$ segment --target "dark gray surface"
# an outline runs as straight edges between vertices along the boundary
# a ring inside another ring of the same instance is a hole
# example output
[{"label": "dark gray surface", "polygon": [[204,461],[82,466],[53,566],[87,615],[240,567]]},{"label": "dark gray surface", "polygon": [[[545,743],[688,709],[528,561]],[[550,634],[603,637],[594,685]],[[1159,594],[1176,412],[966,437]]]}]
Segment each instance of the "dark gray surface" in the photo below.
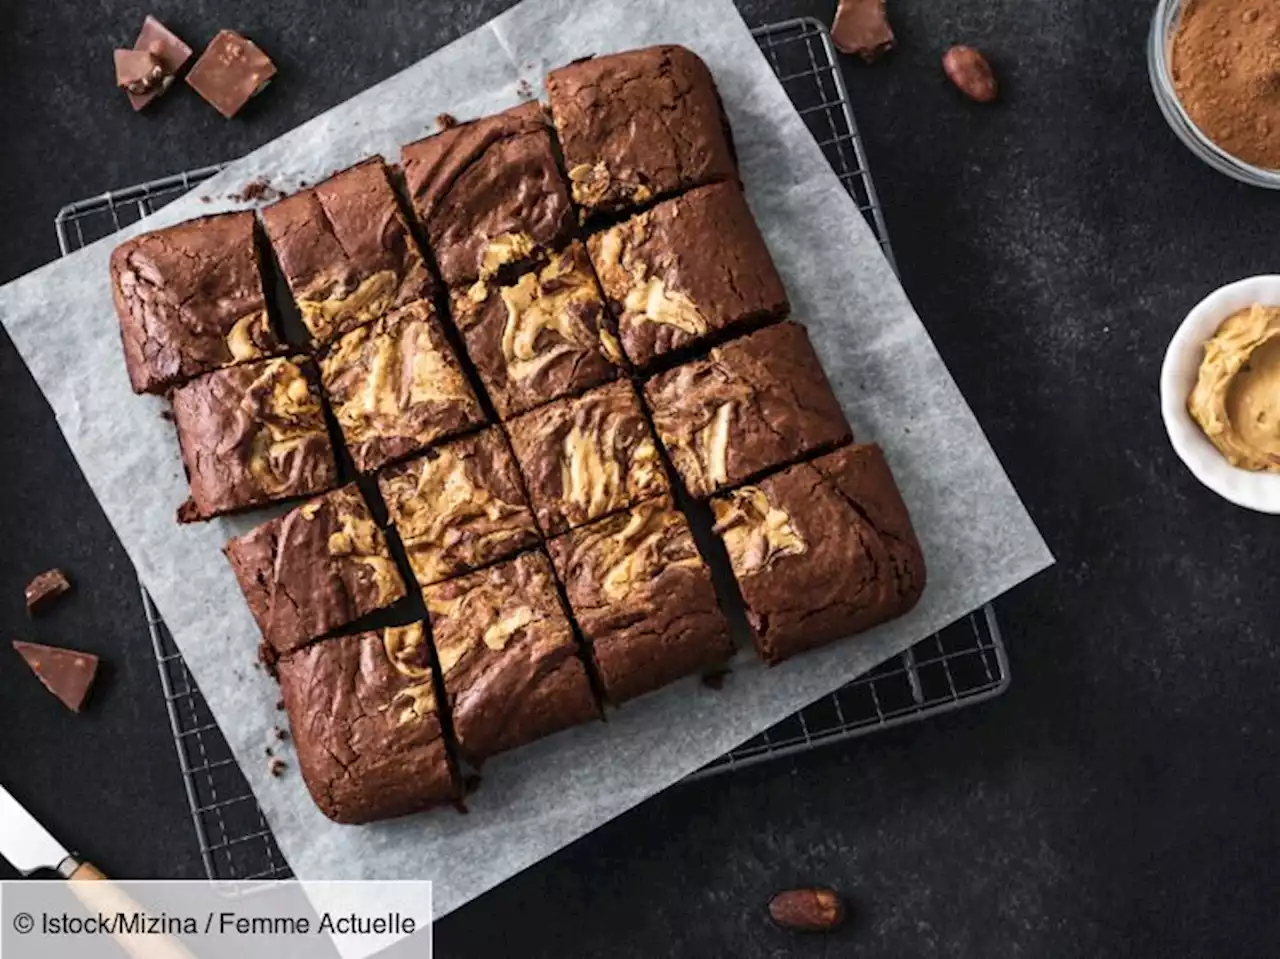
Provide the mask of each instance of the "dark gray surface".
[{"label": "dark gray surface", "polygon": [[[1013,690],[988,707],[684,788],[659,797],[449,918],[437,931],[440,956],[845,956],[964,956],[1257,955],[1280,939],[1280,827],[1274,810],[1280,796],[1274,521],[1232,508],[1195,484],[1165,442],[1155,403],[1159,362],[1176,322],[1208,290],[1244,275],[1276,269],[1276,197],[1232,183],[1198,164],[1166,130],[1148,90],[1142,49],[1153,0],[891,0],[902,48],[884,65],[846,68],[907,288],[1061,564],[998,604],[1013,657]],[[0,347],[1,620],[5,635],[77,645],[107,656],[113,667],[85,717],[66,713],[0,648],[0,778],[65,838],[120,876],[201,874],[131,570],[29,377],[6,340]],[[135,116],[111,87],[110,46],[132,40],[143,5],[9,1],[0,6],[2,105],[0,276],[11,278],[55,256],[51,217],[64,200],[239,154],[422,56],[504,8],[505,2],[199,3],[154,8],[197,48],[223,25],[242,28],[278,59],[282,75],[241,120],[225,122],[184,88],[171,92],[151,115]],[[820,880],[847,891],[857,911],[849,930],[832,939],[795,939],[768,928],[761,907],[775,888]],[[940,52],[961,40],[991,51],[1006,86],[1003,104],[988,110],[965,104],[939,77]],[[20,596],[27,576],[57,562],[71,570],[77,595],[44,621],[27,622]],[[799,14],[829,16],[832,3],[744,2],[750,23]]]}]

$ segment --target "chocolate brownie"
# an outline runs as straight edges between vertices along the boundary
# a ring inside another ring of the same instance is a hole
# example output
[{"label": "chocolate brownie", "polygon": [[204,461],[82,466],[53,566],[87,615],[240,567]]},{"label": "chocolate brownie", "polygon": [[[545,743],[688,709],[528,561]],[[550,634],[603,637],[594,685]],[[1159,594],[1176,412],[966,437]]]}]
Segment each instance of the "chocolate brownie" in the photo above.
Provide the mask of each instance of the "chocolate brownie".
[{"label": "chocolate brownie", "polygon": [[460,755],[477,765],[489,757],[599,716],[598,708],[568,619],[555,586],[549,562],[542,553],[525,553],[511,560],[423,590]]},{"label": "chocolate brownie", "polygon": [[135,393],[159,393],[196,376],[234,364],[260,359],[279,352],[280,341],[269,317],[263,287],[254,215],[250,211],[205,217],[134,237],[117,247],[110,258],[110,270],[115,307],[120,324],[127,369]]},{"label": "chocolate brownie", "polygon": [[546,265],[511,284],[492,289],[483,283],[453,293],[453,320],[465,336],[467,350],[500,416],[507,419],[561,396],[582,391],[612,378],[623,361],[620,346],[608,325],[604,300],[582,244],[575,241],[562,253],[553,255]]},{"label": "chocolate brownie", "polygon": [[594,389],[577,398],[559,400],[507,422],[507,430],[539,524],[544,534],[551,536],[669,491],[669,486],[656,443],[631,383],[619,381]]},{"label": "chocolate brownie", "polygon": [[335,822],[357,824],[409,814],[460,798],[459,780],[443,734],[423,623],[328,639],[290,654],[278,663],[279,678],[302,776],[319,810]]},{"label": "chocolate brownie", "polygon": [[708,357],[679,367],[650,380],[643,389],[659,436],[690,494],[700,499],[759,473],[791,462],[807,452],[849,441],[850,428],[802,326],[787,321],[713,349]]},{"label": "chocolate brownie", "polygon": [[406,587],[388,550],[386,538],[375,523],[366,504],[354,483],[307,502],[227,543],[224,548],[250,608],[270,648],[281,655],[403,598]]},{"label": "chocolate brownie", "polygon": [[767,248],[737,184],[725,183],[700,188],[665,202],[588,239],[591,258],[618,323],[623,349],[633,364],[642,367],[668,351],[695,344],[731,326],[787,313],[788,299]]},{"label": "chocolate brownie", "polygon": [[542,249],[557,247],[570,233],[574,226],[570,201],[556,161],[542,104],[530,102],[496,115],[452,127],[401,149],[406,187],[443,279],[451,287],[491,278],[505,265],[527,261]]},{"label": "chocolate brownie", "polygon": [[718,607],[708,568],[697,549],[687,520],[665,497],[644,502],[634,508],[566,534],[548,544],[572,610],[588,643],[608,699],[616,704],[658,688],[678,678],[723,664],[732,654],[727,621]]},{"label": "chocolate brownie", "polygon": [[879,446],[871,444],[847,447],[776,474],[712,500],[717,532],[724,542],[747,609],[758,652],[766,662],[776,663],[794,654],[867,629],[909,611],[925,587],[925,563],[907,511]]},{"label": "chocolate brownie", "polygon": [[484,414],[429,301],[419,300],[343,335],[320,361],[322,383],[357,469],[365,473],[421,449],[442,438],[485,422]]},{"label": "chocolate brownie", "polygon": [[497,427],[452,441],[408,462],[379,473],[378,483],[384,502],[403,543],[416,579],[422,587],[501,559],[535,544],[540,537],[505,436]]},{"label": "chocolate brownie", "polygon": [[263,222],[282,271],[314,343],[322,346],[345,332],[386,315],[392,309],[432,295],[432,278],[404,219],[380,157],[363,162],[311,188],[264,208]]},{"label": "chocolate brownie", "polygon": [[574,201],[589,211],[618,211],[680,190],[737,175],[727,129],[714,81],[701,58],[682,46],[656,46],[576,62],[551,72],[547,81],[551,111],[569,173]]},{"label": "chocolate brownie", "polygon": [[173,391],[171,401],[182,455],[190,480],[191,498],[179,514],[182,521],[201,520],[271,502],[311,495],[332,488],[338,480],[334,454],[310,362],[304,359],[283,357],[212,372]]}]

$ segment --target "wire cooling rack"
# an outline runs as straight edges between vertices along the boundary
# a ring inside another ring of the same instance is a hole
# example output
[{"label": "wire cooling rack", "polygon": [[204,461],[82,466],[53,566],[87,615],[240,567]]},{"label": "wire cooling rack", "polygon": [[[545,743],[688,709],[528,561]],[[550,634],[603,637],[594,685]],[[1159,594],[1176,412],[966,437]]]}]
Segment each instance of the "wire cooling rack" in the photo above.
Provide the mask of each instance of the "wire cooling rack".
[{"label": "wire cooling rack", "polygon": [[[989,605],[915,645],[911,649],[726,754],[689,778],[699,778],[968,706],[1000,695],[1009,685],[1008,663],[994,612]],[[286,878],[291,875],[243,775],[169,633],[144,588],[143,600],[184,780],[206,870],[211,879],[242,880]],[[886,256],[893,263],[886,225],[826,26],[811,17],[772,24],[754,31],[755,38],[829,161],[875,233]],[[167,204],[218,171],[215,165],[69,204],[58,213],[55,224],[63,255],[113,233]]]}]

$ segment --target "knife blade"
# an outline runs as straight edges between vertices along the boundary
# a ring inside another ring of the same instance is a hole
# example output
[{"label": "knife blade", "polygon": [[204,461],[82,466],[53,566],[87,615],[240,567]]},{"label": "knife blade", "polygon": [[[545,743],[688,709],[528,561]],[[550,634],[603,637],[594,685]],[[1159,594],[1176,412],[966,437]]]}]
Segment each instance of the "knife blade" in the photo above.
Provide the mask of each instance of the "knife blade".
[{"label": "knife blade", "polygon": [[42,868],[64,870],[65,866],[76,862],[64,845],[57,840],[0,784],[0,854],[21,873],[28,874]]}]

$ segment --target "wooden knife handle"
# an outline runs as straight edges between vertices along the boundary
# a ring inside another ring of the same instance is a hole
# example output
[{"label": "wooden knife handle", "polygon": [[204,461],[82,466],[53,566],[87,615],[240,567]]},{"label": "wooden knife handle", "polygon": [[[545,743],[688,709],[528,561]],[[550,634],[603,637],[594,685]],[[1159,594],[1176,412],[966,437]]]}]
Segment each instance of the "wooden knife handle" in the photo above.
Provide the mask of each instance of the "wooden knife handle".
[{"label": "wooden knife handle", "polygon": [[[142,913],[146,911],[91,863],[74,861],[65,865],[73,867],[67,876],[72,892],[90,911],[105,915]],[[166,935],[141,935],[118,933],[112,936],[132,959],[195,959],[194,955],[178,940]]]}]

